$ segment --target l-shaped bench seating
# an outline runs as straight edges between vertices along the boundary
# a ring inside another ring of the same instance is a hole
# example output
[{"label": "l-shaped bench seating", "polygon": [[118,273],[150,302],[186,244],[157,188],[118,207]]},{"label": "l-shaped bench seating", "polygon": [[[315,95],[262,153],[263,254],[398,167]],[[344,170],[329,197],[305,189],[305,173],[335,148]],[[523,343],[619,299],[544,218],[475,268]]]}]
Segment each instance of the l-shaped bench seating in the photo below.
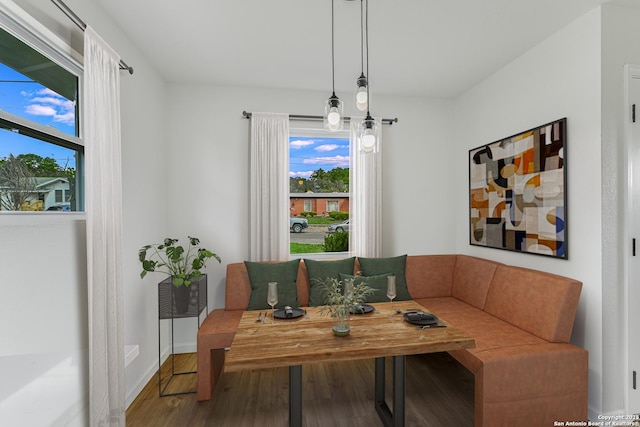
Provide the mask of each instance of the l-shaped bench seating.
[{"label": "l-shaped bench seating", "polygon": [[[462,255],[419,255],[407,257],[405,271],[408,289],[414,300],[448,322],[475,338],[476,348],[448,352],[475,375],[474,421],[475,427],[553,425],[554,421],[587,420],[588,352],[570,342],[582,284],[578,281],[549,273],[511,266],[479,258]],[[209,400],[224,364],[224,349],[230,347],[242,313],[247,308],[251,291],[249,277],[244,263],[234,263],[227,266],[225,309],[212,310],[199,329],[197,339],[198,379],[198,400]],[[301,260],[297,281],[298,298],[302,306],[308,305],[309,281],[305,265]]]}]

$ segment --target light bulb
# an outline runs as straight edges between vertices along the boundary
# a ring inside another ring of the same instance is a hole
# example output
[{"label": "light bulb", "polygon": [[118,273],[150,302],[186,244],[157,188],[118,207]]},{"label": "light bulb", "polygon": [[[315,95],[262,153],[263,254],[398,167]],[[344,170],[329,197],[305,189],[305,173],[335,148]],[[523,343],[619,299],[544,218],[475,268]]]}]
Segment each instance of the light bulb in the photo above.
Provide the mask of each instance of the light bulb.
[{"label": "light bulb", "polygon": [[376,126],[374,120],[367,113],[367,117],[364,121],[361,126],[360,148],[361,152],[366,153],[373,153],[377,152],[376,141]]},{"label": "light bulb", "polygon": [[337,107],[331,107],[329,114],[327,116],[327,120],[330,126],[333,125],[337,126],[339,123],[340,119],[340,115]]},{"label": "light bulb", "polygon": [[339,130],[343,128],[343,108],[342,104],[334,92],[325,105],[324,126],[331,131],[335,131]]},{"label": "light bulb", "polygon": [[367,88],[368,82],[366,77],[363,72],[359,77],[356,82],[357,86],[357,90],[355,95],[356,105],[359,111],[364,111],[368,109],[368,86]]},{"label": "light bulb", "polygon": [[368,97],[367,90],[366,86],[360,86],[356,94],[356,105],[358,109],[358,110],[363,111],[367,110],[368,104]]},{"label": "light bulb", "polygon": [[364,151],[372,151],[375,145],[376,140],[375,135],[374,135],[372,130],[368,129],[367,129],[363,135],[361,144]]}]

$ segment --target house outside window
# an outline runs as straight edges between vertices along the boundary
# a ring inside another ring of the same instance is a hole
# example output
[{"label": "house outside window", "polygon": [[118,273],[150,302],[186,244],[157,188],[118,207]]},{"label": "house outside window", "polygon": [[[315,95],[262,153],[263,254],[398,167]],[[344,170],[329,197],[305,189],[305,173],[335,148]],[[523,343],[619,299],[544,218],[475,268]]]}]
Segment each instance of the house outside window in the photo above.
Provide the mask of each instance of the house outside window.
[{"label": "house outside window", "polygon": [[84,145],[79,136],[79,99],[81,70],[77,63],[28,31],[2,21],[0,25],[0,211],[84,211],[83,173],[84,159]]},{"label": "house outside window", "polygon": [[304,211],[306,212],[310,212],[313,210],[312,205],[312,204],[311,200],[304,200]]}]

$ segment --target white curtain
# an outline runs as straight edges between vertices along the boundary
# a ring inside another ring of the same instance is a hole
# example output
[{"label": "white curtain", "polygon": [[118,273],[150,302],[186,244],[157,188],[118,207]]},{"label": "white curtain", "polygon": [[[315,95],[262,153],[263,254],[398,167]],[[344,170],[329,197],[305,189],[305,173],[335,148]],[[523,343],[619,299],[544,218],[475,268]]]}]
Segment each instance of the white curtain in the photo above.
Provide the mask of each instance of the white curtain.
[{"label": "white curtain", "polygon": [[120,99],[119,56],[88,26],[85,31],[84,50],[84,83],[83,110],[86,172],[85,178],[86,192],[87,253],[89,311],[89,413],[91,426],[125,426],[125,409],[123,319],[122,288],[122,217],[120,111]]},{"label": "white curtain", "polygon": [[361,153],[359,149],[358,128],[364,119],[352,117],[350,121],[351,159],[350,182],[350,234],[349,238],[350,250],[353,255],[363,257],[380,257],[382,253],[382,238],[381,234],[382,226],[382,209],[381,152],[383,145],[381,139],[381,119],[376,119],[377,128],[376,139],[379,149],[377,153]]},{"label": "white curtain", "polygon": [[289,119],[288,114],[273,113],[254,113],[251,118],[250,173],[250,261],[280,261],[289,259],[289,180],[288,176],[289,164]]}]

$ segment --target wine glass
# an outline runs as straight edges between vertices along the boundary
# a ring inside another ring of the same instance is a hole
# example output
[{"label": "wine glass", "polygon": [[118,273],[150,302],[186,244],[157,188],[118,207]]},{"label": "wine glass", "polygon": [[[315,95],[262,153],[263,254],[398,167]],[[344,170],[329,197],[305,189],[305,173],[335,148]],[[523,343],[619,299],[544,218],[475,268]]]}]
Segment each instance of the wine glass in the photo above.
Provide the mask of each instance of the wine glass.
[{"label": "wine glass", "polygon": [[274,308],[277,303],[278,303],[277,282],[268,282],[268,286],[267,303],[271,306],[272,310],[272,323],[275,323],[274,312]]},{"label": "wine glass", "polygon": [[[396,276],[392,275],[388,276],[387,277],[387,296],[390,300],[391,304],[396,295]],[[393,308],[392,310],[392,316],[393,314]]]}]

